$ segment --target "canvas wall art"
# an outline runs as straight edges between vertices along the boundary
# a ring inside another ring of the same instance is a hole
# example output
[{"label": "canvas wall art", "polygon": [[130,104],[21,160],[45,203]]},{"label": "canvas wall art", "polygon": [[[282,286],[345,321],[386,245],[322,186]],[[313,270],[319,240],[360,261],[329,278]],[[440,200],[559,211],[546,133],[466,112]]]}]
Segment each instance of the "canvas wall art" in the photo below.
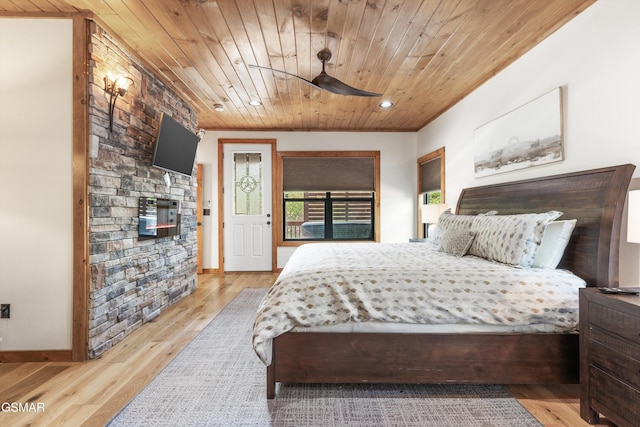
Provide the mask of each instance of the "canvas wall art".
[{"label": "canvas wall art", "polygon": [[562,124],[562,91],[559,87],[508,113],[474,130],[474,157],[475,177],[481,177],[564,160],[564,155]]}]

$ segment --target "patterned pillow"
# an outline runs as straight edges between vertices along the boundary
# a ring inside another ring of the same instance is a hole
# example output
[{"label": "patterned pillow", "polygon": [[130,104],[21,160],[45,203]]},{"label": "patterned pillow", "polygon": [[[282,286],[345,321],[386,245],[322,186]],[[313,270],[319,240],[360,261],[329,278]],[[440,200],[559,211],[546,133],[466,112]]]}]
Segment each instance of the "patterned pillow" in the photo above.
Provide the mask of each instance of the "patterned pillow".
[{"label": "patterned pillow", "polygon": [[448,230],[444,232],[440,244],[439,251],[460,257],[464,256],[468,251],[472,243],[475,236],[475,233],[467,229],[459,229],[455,230]]},{"label": "patterned pillow", "polygon": [[470,229],[477,233],[469,250],[470,254],[506,264],[531,267],[547,224],[561,216],[563,212],[553,211],[544,213],[532,214],[485,216],[477,216]]},{"label": "patterned pillow", "polygon": [[[444,234],[447,230],[470,229],[473,221],[476,217],[475,215],[456,215],[451,213],[451,209],[448,209],[442,213],[439,218],[436,227],[434,227],[433,231],[430,229],[429,240],[435,244],[440,245]],[[495,215],[498,211],[491,211],[478,215],[481,216],[487,215],[490,216]]]}]

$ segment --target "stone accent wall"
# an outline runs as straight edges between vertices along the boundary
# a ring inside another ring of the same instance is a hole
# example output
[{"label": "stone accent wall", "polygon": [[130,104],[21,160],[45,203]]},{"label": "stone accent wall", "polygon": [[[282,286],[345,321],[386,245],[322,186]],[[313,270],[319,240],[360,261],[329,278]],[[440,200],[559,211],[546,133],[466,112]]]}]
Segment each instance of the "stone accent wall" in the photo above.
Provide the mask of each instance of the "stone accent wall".
[{"label": "stone accent wall", "polygon": [[[195,132],[197,124],[197,113],[96,24],[92,21],[89,48],[90,113],[89,232],[90,257],[89,340],[89,359],[98,357],[129,334],[193,291],[197,285],[196,265],[197,246],[195,212],[196,208],[196,179],[170,172],[171,184],[168,188],[163,179],[165,172],[151,166],[156,135],[161,111],[168,113],[189,129]],[[162,197],[180,201],[182,206],[181,235],[149,240],[138,240],[138,200],[139,196]],[[132,76],[134,84],[123,97],[117,98],[112,133],[108,128],[108,96],[104,90],[104,76],[111,74]]]}]

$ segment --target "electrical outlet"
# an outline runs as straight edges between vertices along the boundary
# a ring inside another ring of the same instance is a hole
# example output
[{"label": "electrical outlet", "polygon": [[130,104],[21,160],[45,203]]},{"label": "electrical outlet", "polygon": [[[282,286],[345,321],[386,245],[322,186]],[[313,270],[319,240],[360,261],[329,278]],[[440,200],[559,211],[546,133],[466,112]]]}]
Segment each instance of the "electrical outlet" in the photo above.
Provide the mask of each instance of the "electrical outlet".
[{"label": "electrical outlet", "polygon": [[10,304],[0,304],[0,318],[6,318],[6,319],[10,318]]}]

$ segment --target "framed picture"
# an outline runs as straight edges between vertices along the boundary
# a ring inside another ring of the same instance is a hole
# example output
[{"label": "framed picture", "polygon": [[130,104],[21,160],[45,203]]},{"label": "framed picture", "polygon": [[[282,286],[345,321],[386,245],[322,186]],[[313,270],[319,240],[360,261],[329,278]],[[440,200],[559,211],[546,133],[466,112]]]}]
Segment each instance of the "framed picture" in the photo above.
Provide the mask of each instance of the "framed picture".
[{"label": "framed picture", "polygon": [[547,93],[510,112],[487,123],[474,130],[474,159],[475,177],[481,177],[564,160],[564,153],[562,123],[562,92],[560,86]]}]

